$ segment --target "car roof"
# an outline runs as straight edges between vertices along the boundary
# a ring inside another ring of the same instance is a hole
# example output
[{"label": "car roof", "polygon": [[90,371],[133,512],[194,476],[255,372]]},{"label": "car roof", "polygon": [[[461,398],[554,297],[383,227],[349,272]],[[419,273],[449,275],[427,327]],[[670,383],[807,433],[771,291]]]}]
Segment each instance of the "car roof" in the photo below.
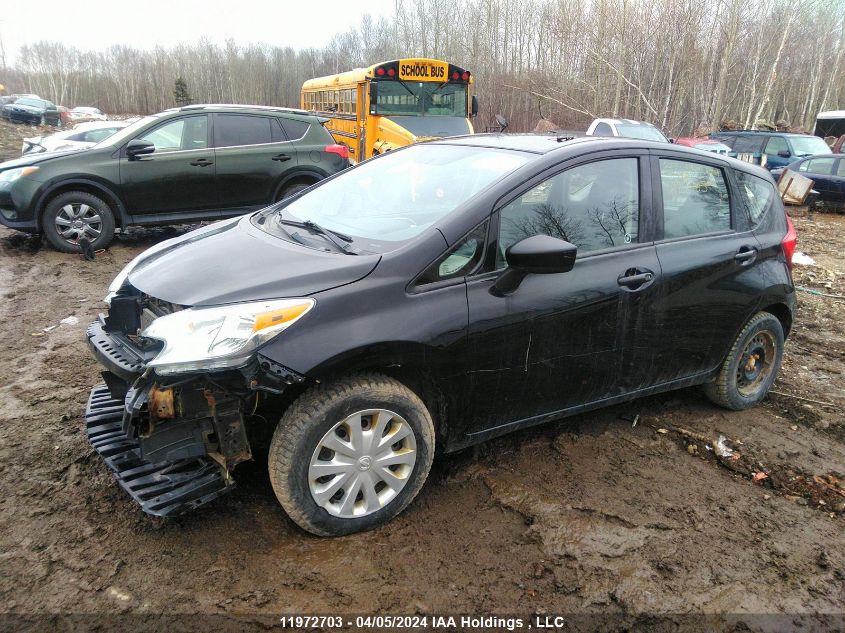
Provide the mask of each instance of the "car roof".
[{"label": "car roof", "polygon": [[710,136],[731,135],[751,134],[750,135],[760,134],[784,136],[797,137],[814,136],[809,134],[790,132],[759,130],[726,130],[714,132]]},{"label": "car roof", "polygon": [[596,137],[580,136],[576,137],[572,134],[565,134],[557,135],[553,133],[548,134],[514,133],[483,133],[477,134],[443,138],[430,143],[443,144],[473,146],[513,150],[539,154],[544,154],[563,146],[570,147],[579,143],[613,140],[609,137]]},{"label": "car roof", "polygon": [[172,108],[164,111],[168,112],[202,110],[239,111],[249,111],[272,112],[309,116],[317,117],[316,113],[294,108],[272,106],[239,104],[192,104],[176,108]]}]

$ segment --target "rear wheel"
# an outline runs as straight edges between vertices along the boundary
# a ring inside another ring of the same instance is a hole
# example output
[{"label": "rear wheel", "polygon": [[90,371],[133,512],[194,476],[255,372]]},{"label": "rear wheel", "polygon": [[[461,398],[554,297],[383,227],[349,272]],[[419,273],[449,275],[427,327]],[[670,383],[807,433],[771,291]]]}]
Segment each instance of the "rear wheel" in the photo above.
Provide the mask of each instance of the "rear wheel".
[{"label": "rear wheel", "polygon": [[738,410],[749,408],[759,403],[767,394],[777,375],[781,364],[784,345],[784,336],[782,324],[775,316],[767,312],[760,312],[749,321],[737,337],[715,380],[705,385],[705,393],[712,402],[729,409]]},{"label": "rear wheel", "polygon": [[278,196],[277,201],[293,196],[310,187],[314,183],[295,183],[282,190]]},{"label": "rear wheel", "polygon": [[89,193],[80,191],[71,191],[59,195],[49,202],[43,216],[43,231],[50,244],[59,251],[70,253],[80,253],[79,239],[87,239],[94,250],[103,248],[110,243],[114,234],[115,225],[114,216],[108,204],[101,199]]},{"label": "rear wheel", "polygon": [[374,528],[390,520],[410,504],[424,484],[430,469],[435,449],[434,426],[428,410],[416,394],[396,380],[379,374],[361,374],[329,383],[318,384],[303,394],[284,414],[273,436],[268,461],[270,478],[277,497],[288,515],[302,528],[317,535],[336,536]]}]

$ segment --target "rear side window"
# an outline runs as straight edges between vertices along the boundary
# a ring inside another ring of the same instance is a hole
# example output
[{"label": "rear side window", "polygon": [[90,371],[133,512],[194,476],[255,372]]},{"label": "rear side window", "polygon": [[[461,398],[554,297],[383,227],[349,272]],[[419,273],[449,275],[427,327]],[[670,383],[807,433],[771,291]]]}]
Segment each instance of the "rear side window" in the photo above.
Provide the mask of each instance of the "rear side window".
[{"label": "rear side window", "polygon": [[598,161],[577,166],[560,173],[529,190],[503,208],[500,213],[499,244],[497,254],[497,269],[506,266],[505,254],[508,247],[528,237],[543,234],[568,241],[578,247],[579,253],[620,246],[637,241],[639,210],[639,181],[638,158],[618,158]]},{"label": "rear side window", "polygon": [[268,117],[232,114],[219,114],[215,116],[214,129],[215,147],[226,147],[263,144],[272,142],[271,124],[272,120]]},{"label": "rear side window", "polygon": [[660,174],[663,198],[664,224],[664,238],[668,239],[710,233],[731,229],[729,196],[723,172],[720,168],[694,162],[669,159],[660,159]]},{"label": "rear side window", "polygon": [[729,136],[725,138],[726,141],[736,153],[760,153],[763,147],[763,143],[768,137],[757,135],[740,135],[733,138],[732,142]]},{"label": "rear side window", "polygon": [[292,141],[298,140],[304,137],[309,127],[308,123],[302,121],[284,118],[278,119],[282,126],[288,139]]},{"label": "rear side window", "polygon": [[761,178],[737,170],[735,173],[739,185],[740,195],[746,207],[750,219],[753,227],[759,224],[775,195],[774,185]]},{"label": "rear side window", "polygon": [[789,148],[786,140],[782,137],[771,137],[765,147],[765,153],[771,155],[777,155],[781,152],[789,153]]},{"label": "rear side window", "polygon": [[611,127],[606,123],[602,122],[595,127],[593,134],[597,136],[614,136]]}]

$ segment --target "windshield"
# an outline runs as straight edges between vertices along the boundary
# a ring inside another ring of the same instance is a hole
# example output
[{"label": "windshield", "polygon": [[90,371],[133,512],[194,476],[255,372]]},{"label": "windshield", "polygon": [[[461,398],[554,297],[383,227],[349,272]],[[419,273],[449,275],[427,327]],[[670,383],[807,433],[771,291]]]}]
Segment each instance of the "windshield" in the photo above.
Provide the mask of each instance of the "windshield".
[{"label": "windshield", "polygon": [[668,142],[665,136],[657,129],[649,125],[616,124],[619,135],[624,137],[662,142]]},{"label": "windshield", "polygon": [[795,155],[800,156],[819,154],[828,154],[832,153],[831,148],[826,144],[824,140],[817,136],[802,136],[790,137],[790,141],[792,145]]},{"label": "windshield", "polygon": [[46,102],[42,100],[29,98],[21,98],[14,101],[18,105],[22,105],[35,107],[40,108],[46,108]]},{"label": "windshield", "polygon": [[415,145],[363,163],[318,186],[282,208],[280,212],[284,218],[297,221],[312,221],[327,229],[352,237],[357,248],[374,252],[389,250],[391,244],[415,237],[496,180],[529,161],[529,155],[509,150],[445,145]]},{"label": "windshield", "polygon": [[118,131],[93,147],[97,147],[106,144],[110,145],[121,144],[125,141],[132,138],[138,131],[157,119],[161,115],[151,115],[142,118],[126,127]]},{"label": "windshield", "polygon": [[422,82],[391,80],[376,81],[377,93],[375,113],[381,115],[430,116],[450,116],[467,117],[467,84],[453,83]]}]

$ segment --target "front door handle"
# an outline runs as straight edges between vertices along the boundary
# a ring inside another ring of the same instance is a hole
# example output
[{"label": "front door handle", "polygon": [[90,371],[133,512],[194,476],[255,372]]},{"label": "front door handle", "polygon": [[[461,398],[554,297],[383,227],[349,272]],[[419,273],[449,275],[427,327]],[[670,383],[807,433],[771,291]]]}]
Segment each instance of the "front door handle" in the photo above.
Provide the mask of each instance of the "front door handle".
[{"label": "front door handle", "polygon": [[190,162],[190,165],[195,166],[205,167],[213,164],[213,161],[210,161],[204,158],[201,158]]},{"label": "front door handle", "polygon": [[632,268],[627,270],[623,274],[618,277],[617,281],[620,286],[633,290],[638,290],[642,289],[651,283],[654,279],[654,273],[647,269]]},{"label": "front door handle", "polygon": [[283,153],[276,155],[272,157],[272,160],[282,162],[287,161],[291,159],[291,156]]},{"label": "front door handle", "polygon": [[753,263],[756,259],[758,252],[756,248],[747,245],[741,247],[736,253],[734,257],[735,261],[739,262],[743,266],[747,266]]}]

